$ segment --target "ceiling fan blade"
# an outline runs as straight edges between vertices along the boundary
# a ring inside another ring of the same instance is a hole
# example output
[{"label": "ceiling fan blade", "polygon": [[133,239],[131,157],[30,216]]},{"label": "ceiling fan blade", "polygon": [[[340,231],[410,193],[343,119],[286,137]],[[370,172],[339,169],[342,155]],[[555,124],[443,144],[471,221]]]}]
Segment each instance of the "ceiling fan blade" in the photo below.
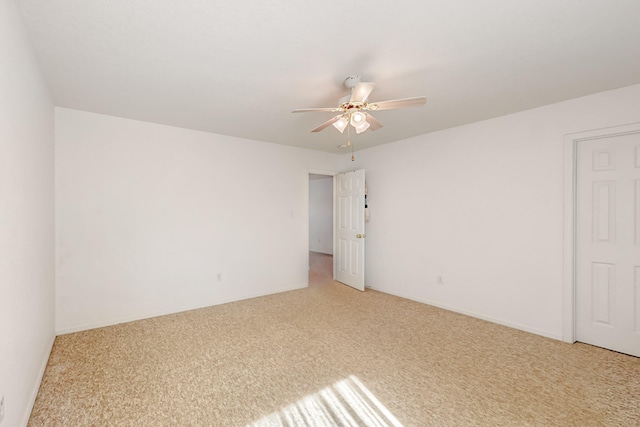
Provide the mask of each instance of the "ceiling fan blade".
[{"label": "ceiling fan blade", "polygon": [[383,124],[373,117],[372,115],[365,113],[366,117],[366,121],[370,124],[370,129],[373,131],[377,130],[383,127]]},{"label": "ceiling fan blade", "polygon": [[350,101],[352,103],[357,102],[364,103],[375,86],[375,83],[367,82],[361,82],[354,87],[352,91],[352,95]]},{"label": "ceiling fan blade", "polygon": [[296,109],[292,111],[292,113],[305,112],[334,112],[339,111],[341,110],[334,108],[336,107],[328,107],[324,108],[316,108],[300,109]]},{"label": "ceiling fan blade", "polygon": [[387,110],[391,109],[412,107],[423,106],[426,102],[426,97],[418,97],[402,99],[374,102],[368,104],[368,108],[373,111]]},{"label": "ceiling fan blade", "polygon": [[338,115],[325,122],[316,128],[311,131],[312,132],[318,132],[326,128],[331,125],[342,117],[342,115]]}]

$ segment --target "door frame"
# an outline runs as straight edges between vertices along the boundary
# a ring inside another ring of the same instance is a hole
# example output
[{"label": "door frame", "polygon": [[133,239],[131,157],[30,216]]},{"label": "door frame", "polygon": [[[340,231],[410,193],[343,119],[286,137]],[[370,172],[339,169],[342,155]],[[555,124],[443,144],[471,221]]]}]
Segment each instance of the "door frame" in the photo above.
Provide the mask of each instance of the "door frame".
[{"label": "door frame", "polygon": [[629,124],[569,134],[564,136],[563,205],[563,315],[563,341],[570,343],[576,342],[576,263],[577,259],[576,234],[576,217],[577,213],[576,204],[577,164],[577,149],[580,142],[632,134],[640,133],[640,123]]}]

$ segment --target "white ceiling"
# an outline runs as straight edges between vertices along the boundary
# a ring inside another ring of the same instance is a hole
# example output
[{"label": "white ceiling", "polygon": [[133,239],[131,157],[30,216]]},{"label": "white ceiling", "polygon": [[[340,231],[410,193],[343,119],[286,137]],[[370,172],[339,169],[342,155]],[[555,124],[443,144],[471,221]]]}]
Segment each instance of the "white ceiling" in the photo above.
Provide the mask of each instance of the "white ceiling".
[{"label": "white ceiling", "polygon": [[357,149],[640,82],[640,1],[636,0],[367,0],[239,0],[18,0],[56,105],[99,113],[332,152],[347,139],[332,127],[314,135],[308,131],[333,116],[329,113],[290,113],[295,108],[334,106],[347,91],[341,84],[347,75],[358,74],[377,85],[370,97],[372,101],[427,95],[426,107],[376,112],[384,128],[352,137]]}]

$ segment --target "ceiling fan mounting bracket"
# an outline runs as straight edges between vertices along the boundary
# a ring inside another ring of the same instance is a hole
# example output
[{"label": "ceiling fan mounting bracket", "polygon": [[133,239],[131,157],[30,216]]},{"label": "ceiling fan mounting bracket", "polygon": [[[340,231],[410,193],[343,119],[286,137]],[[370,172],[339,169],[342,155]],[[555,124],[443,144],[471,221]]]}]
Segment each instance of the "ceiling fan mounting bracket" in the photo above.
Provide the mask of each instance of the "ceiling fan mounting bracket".
[{"label": "ceiling fan mounting bracket", "polygon": [[357,84],[361,82],[361,77],[358,75],[354,75],[347,77],[344,82],[345,87],[349,89],[353,89]]}]

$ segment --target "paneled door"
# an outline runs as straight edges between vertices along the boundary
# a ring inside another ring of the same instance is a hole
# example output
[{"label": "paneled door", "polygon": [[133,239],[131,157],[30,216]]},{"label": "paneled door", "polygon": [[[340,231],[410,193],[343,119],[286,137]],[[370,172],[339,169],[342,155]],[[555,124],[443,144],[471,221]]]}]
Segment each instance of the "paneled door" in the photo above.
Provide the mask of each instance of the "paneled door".
[{"label": "paneled door", "polygon": [[334,257],[336,280],[364,292],[365,219],[364,215],[365,199],[365,170],[358,170],[351,172],[336,175],[336,251],[337,257]]},{"label": "paneled door", "polygon": [[579,341],[640,357],[640,133],[634,133],[579,142],[577,146],[576,223],[576,337]]}]

